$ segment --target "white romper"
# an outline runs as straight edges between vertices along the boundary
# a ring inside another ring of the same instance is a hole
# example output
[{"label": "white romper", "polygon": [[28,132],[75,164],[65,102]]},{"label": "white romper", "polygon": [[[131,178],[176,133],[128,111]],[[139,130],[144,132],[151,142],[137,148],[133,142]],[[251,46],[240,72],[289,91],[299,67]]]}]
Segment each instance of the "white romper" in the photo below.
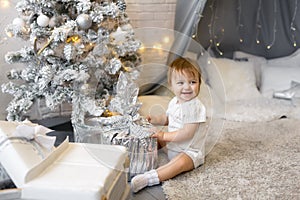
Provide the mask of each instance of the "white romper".
[{"label": "white romper", "polygon": [[[169,124],[168,125],[168,131],[170,132],[175,131],[182,128],[186,123],[200,123],[206,121],[206,111],[205,107],[202,103],[197,97],[189,101],[185,102],[181,104],[178,103],[177,97],[174,97],[169,103],[166,113],[168,117]],[[205,140],[206,136],[205,132],[201,132],[200,125],[194,135],[192,139],[179,142],[167,142],[168,155],[169,159],[173,158],[181,152],[186,153],[193,161],[195,168],[204,163],[205,149],[204,150],[205,144]]]}]

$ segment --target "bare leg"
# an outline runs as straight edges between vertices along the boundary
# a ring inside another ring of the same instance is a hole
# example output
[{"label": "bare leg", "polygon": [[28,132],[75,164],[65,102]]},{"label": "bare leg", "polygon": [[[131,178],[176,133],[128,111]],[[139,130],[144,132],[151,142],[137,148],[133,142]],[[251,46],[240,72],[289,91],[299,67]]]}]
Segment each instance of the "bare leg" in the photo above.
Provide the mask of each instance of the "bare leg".
[{"label": "bare leg", "polygon": [[131,187],[133,192],[137,192],[147,186],[150,186],[158,184],[163,181],[170,179],[183,172],[192,170],[194,167],[193,161],[192,160],[189,156],[184,153],[180,153],[168,163],[167,164],[160,167],[156,170],[154,170],[154,169],[144,173],[145,174],[140,174],[134,177],[131,181]]},{"label": "bare leg", "polygon": [[178,155],[166,164],[158,168],[157,171],[159,179],[161,182],[167,180],[176,176],[184,172],[194,169],[194,165],[193,161],[189,156],[184,153],[181,153]]}]

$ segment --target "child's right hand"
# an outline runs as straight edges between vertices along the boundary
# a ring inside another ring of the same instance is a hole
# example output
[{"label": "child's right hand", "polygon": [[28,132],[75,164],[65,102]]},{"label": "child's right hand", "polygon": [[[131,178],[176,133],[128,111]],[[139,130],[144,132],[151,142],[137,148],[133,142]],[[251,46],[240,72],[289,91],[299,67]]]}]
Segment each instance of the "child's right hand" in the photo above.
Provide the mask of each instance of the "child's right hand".
[{"label": "child's right hand", "polygon": [[156,129],[154,133],[154,134],[151,135],[152,138],[156,138],[160,141],[164,141],[164,132],[160,130]]},{"label": "child's right hand", "polygon": [[149,115],[147,115],[146,118],[147,121],[151,123],[151,116]]}]

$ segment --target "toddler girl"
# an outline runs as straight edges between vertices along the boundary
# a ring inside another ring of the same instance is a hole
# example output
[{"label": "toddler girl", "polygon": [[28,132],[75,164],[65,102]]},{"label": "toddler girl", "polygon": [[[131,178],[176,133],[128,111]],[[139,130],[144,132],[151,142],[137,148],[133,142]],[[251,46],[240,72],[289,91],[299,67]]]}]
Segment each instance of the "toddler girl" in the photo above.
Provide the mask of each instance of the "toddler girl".
[{"label": "toddler girl", "polygon": [[153,125],[168,125],[168,133],[161,130],[156,130],[152,137],[156,138],[160,147],[166,147],[168,157],[170,161],[166,164],[160,167],[138,175],[132,178],[131,183],[132,192],[137,192],[147,186],[151,186],[174,177],[179,174],[193,169],[204,163],[204,151],[205,133],[200,131],[200,123],[206,121],[206,111],[204,106],[197,97],[200,91],[201,77],[200,67],[187,58],[179,57],[171,63],[168,72],[168,82],[175,96],[169,103],[168,108],[165,114],[157,116],[147,116],[147,118]]}]

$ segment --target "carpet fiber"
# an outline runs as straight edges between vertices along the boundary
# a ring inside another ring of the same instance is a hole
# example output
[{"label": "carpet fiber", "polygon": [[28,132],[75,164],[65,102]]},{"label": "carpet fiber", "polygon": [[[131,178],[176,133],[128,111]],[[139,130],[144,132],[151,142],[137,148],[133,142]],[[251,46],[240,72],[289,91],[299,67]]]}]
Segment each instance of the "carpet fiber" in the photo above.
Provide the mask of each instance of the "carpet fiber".
[{"label": "carpet fiber", "polygon": [[208,155],[204,165],[192,171],[180,175],[163,183],[163,189],[167,199],[175,200],[176,199],[262,199],[276,199],[287,200],[300,199],[300,121],[292,119],[281,119],[267,122],[226,122],[221,136],[219,141]]}]

